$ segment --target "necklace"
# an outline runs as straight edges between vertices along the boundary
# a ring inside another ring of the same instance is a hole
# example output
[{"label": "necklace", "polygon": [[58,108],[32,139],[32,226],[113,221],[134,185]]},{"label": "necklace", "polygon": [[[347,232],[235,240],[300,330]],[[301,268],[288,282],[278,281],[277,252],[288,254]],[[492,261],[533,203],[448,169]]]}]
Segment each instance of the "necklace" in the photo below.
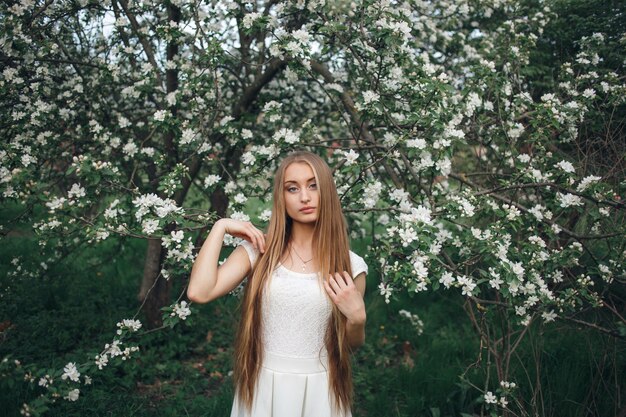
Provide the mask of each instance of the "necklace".
[{"label": "necklace", "polygon": [[313,258],[310,259],[306,261],[299,255],[293,246],[294,245],[290,245],[292,250],[301,261],[303,263],[302,266],[302,270],[303,272],[306,271],[307,264],[313,260]]}]

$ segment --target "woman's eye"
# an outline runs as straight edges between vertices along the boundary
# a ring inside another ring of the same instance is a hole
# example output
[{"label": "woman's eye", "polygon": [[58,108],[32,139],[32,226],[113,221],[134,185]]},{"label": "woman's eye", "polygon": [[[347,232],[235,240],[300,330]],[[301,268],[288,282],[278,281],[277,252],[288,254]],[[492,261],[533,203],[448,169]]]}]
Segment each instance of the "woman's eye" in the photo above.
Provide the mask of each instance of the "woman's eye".
[{"label": "woman's eye", "polygon": [[313,183],[309,185],[310,190],[311,189],[315,189],[317,188],[317,184],[315,183]]},{"label": "woman's eye", "polygon": [[286,190],[289,192],[294,192],[298,189],[295,187],[290,187]]}]

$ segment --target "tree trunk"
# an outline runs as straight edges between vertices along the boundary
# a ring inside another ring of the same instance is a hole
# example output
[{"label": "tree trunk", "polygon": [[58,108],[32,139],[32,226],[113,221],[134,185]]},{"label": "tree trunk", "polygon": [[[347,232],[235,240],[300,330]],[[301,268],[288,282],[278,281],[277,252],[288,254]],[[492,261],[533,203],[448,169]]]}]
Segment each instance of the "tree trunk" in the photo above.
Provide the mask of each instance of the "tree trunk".
[{"label": "tree trunk", "polygon": [[161,244],[161,239],[149,239],[146,253],[142,283],[138,296],[139,303],[143,303],[145,299],[144,310],[146,321],[146,327],[153,328],[160,326],[162,324],[160,308],[169,304],[170,300],[171,281],[165,279],[160,275],[161,267],[165,251]]}]

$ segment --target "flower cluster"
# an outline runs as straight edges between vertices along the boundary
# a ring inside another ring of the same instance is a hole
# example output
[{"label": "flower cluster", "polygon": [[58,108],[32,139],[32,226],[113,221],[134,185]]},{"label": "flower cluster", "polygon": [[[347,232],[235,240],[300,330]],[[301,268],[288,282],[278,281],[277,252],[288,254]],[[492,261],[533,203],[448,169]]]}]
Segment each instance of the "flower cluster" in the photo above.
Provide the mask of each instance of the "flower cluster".
[{"label": "flower cluster", "polygon": [[188,306],[186,301],[181,301],[181,302],[174,305],[172,313],[169,314],[172,316],[177,316],[182,320],[186,320],[187,318],[191,313],[191,311]]},{"label": "flower cluster", "polygon": [[414,314],[406,310],[403,309],[399,311],[400,316],[407,318],[410,322],[412,326],[416,329],[418,335],[419,335],[423,334],[424,328],[424,324],[417,314]]},{"label": "flower cluster", "polygon": [[183,208],[177,207],[174,201],[170,199],[163,199],[152,193],[148,194],[142,195],[136,198],[132,201],[136,208],[135,215],[137,221],[141,221],[144,216],[149,213],[153,213],[160,218],[164,218],[172,213],[181,214],[183,213]]},{"label": "flower cluster", "polygon": [[117,329],[117,334],[120,335],[122,334],[124,330],[128,330],[132,332],[136,332],[142,327],[142,323],[138,320],[130,319],[125,319],[120,322],[117,323],[118,331]]}]

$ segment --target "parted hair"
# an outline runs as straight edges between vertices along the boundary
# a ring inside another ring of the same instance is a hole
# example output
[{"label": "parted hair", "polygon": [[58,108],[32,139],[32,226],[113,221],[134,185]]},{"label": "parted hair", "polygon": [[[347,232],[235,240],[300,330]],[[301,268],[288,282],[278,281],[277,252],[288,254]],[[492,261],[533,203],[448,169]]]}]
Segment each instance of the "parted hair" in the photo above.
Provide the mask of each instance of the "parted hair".
[{"label": "parted hair", "polygon": [[[313,237],[313,256],[320,269],[320,279],[328,279],[329,274],[346,270],[352,275],[350,260],[347,227],[331,170],[324,160],[314,153],[298,151],[288,155],[283,159],[274,176],[273,193],[273,207],[266,238],[266,251],[259,256],[249,275],[241,305],[241,320],[236,339],[234,373],[235,385],[241,402],[250,410],[252,406],[256,386],[263,358],[262,327],[261,310],[263,295],[272,272],[277,266],[289,243],[292,221],[287,214],[284,198],[284,186],[286,168],[293,163],[307,163],[314,172],[319,194],[318,214]],[[332,310],[325,336],[325,346],[328,353],[330,397],[331,402],[337,410],[348,410],[352,402],[353,390],[350,359],[350,349],[346,336],[346,318],[331,300]]]}]

